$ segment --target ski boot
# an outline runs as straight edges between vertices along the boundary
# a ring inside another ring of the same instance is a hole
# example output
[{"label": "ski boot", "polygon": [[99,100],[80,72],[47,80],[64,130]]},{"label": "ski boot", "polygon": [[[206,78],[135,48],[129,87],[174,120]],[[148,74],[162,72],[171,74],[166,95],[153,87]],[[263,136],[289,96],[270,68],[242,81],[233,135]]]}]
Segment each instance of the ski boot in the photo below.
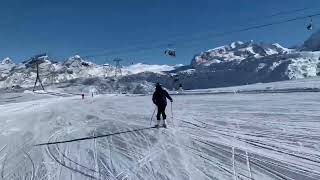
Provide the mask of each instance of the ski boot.
[{"label": "ski boot", "polygon": [[163,121],[163,128],[167,128],[167,124],[165,118]]},{"label": "ski boot", "polygon": [[153,127],[156,128],[160,128],[160,120],[157,120],[157,124]]}]

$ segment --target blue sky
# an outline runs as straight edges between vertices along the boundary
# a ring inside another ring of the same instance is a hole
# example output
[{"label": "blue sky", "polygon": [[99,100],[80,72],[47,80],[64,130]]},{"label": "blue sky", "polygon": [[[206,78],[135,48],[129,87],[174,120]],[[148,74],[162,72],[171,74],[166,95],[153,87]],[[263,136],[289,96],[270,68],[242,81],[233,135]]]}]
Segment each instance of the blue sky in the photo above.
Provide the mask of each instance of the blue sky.
[{"label": "blue sky", "polygon": [[[101,54],[106,54],[106,56],[89,58],[94,62],[99,63],[111,62],[116,56],[125,59],[124,63],[139,62],[165,64],[189,64],[194,54],[238,40],[245,41],[253,40],[260,42],[277,42],[285,46],[292,46],[303,42],[310,34],[305,27],[309,20],[301,20],[284,24],[222,37],[210,37],[214,34],[237,29],[253,25],[262,24],[278,20],[320,12],[320,0],[270,0],[266,1],[248,0],[133,0],[94,0],[90,1],[72,0],[1,0],[0,5],[0,59],[9,56],[16,62],[20,62],[37,53],[46,52],[51,56],[61,61],[70,56],[77,54],[83,56]],[[268,18],[263,18],[264,16],[279,12],[288,11],[305,7],[311,9],[293,14]],[[162,53],[168,45],[177,50],[177,58],[166,57]],[[320,17],[314,17],[316,27],[320,26]]]}]

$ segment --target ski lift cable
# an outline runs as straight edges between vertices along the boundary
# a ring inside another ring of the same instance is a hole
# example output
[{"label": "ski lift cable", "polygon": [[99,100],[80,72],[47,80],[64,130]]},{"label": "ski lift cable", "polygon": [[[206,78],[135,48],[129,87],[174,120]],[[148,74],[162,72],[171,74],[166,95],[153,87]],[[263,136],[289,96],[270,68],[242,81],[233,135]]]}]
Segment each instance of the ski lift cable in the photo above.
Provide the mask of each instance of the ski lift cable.
[{"label": "ski lift cable", "polygon": [[[268,15],[252,19],[250,20],[249,18],[247,21],[255,22],[257,20],[269,18],[279,16],[287,15],[299,12],[302,12],[308,10],[313,9],[313,7],[304,7],[306,8],[295,9],[286,11],[282,11]],[[129,48],[119,49],[115,51],[102,51],[95,53],[99,55],[88,55],[84,57],[93,57],[104,56],[104,54],[115,54],[128,51],[134,51],[138,48],[134,48],[128,47]],[[175,40],[173,41],[178,41],[179,39],[183,39],[187,37],[189,37],[189,35],[183,35],[179,36],[175,36]],[[142,45],[140,45],[138,49],[144,49],[146,48]],[[167,44],[165,43],[161,43],[161,47],[164,47],[164,44]],[[166,41],[172,41],[172,38],[171,38]],[[81,52],[77,52],[76,54],[81,54]],[[172,44],[174,43],[170,43],[168,44]]]},{"label": "ski lift cable", "polygon": [[[273,22],[264,24],[251,26],[241,29],[224,32],[218,33],[211,33],[204,36],[200,36],[186,40],[189,42],[185,43],[181,43],[175,42],[175,45],[176,43],[178,47],[190,47],[194,46],[195,42],[194,44],[195,41],[207,40],[213,38],[218,38],[233,34],[238,33],[244,32],[256,29],[259,29],[271,26],[282,24],[286,23],[300,20],[310,18],[312,19],[312,17],[320,16],[320,13],[317,13],[313,14],[305,16],[301,16],[293,18],[275,21]],[[154,49],[162,47],[164,47],[165,44],[162,45],[164,46],[158,46],[140,50],[143,51],[149,49]]]},{"label": "ski lift cable", "polygon": [[[243,32],[255,29],[258,29],[274,25],[282,24],[285,23],[299,20],[303,19],[308,18],[311,16],[313,17],[315,16],[319,16],[320,14],[320,13],[318,13],[316,14],[309,15],[307,16],[299,17],[291,19],[284,20],[266,24],[253,26],[246,28],[234,31],[231,31],[214,34],[213,36],[211,35],[210,34],[210,38],[215,37],[222,37],[227,35],[236,33]],[[126,52],[130,52],[137,53],[141,51],[150,50],[159,48],[163,48],[168,43],[164,43],[156,46],[151,47],[137,48],[132,49],[128,51],[124,51],[120,50],[117,52],[121,53]],[[111,53],[103,53],[95,55],[87,56],[84,57],[100,57],[112,55],[113,53],[109,52]],[[204,39],[204,37],[200,38],[197,39],[199,40]],[[188,46],[184,46],[182,47],[186,47]],[[187,40],[190,41],[190,40],[191,39]],[[206,37],[209,35],[205,36]],[[195,40],[194,38],[193,40]],[[190,43],[189,44],[190,46]]]},{"label": "ski lift cable", "polygon": [[251,26],[236,30],[229,31],[218,33],[212,33],[208,34],[205,36],[200,36],[196,38],[188,39],[188,42],[186,43],[181,43],[179,44],[178,42],[176,43],[178,47],[192,47],[194,43],[190,43],[190,41],[195,42],[195,41],[212,39],[213,38],[218,38],[234,34],[248,31],[252,30],[259,29],[267,27],[286,23],[300,20],[305,19],[312,17],[320,16],[320,12],[318,13],[312,14],[304,16],[301,16],[293,18],[275,21],[273,22],[264,24]]},{"label": "ski lift cable", "polygon": [[289,19],[282,20],[276,21],[269,23],[265,24],[257,25],[252,26],[241,29],[230,31],[218,33],[213,34],[213,36],[211,34],[208,36],[212,37],[220,37],[228,35],[237,33],[244,32],[256,29],[259,29],[271,26],[282,24],[286,23],[300,20],[305,19],[312,17],[320,16],[320,12],[318,13],[305,16],[301,16]]},{"label": "ski lift cable", "polygon": [[[312,17],[320,16],[320,12],[318,13],[317,13],[305,16],[301,16],[293,18],[281,20],[276,21],[269,23],[247,27],[241,29],[228,31],[219,33],[212,33],[202,37],[191,39],[189,40],[191,41],[195,41],[199,40],[204,39],[218,38],[230,35],[237,33],[245,32],[247,31],[264,28],[276,25],[283,24],[290,22],[296,21],[309,18]],[[182,44],[178,47],[188,47],[191,43],[187,44]]]},{"label": "ski lift cable", "polygon": [[[301,16],[297,17],[288,19],[280,20],[269,23],[258,25],[256,25],[236,30],[229,31],[218,33],[211,33],[204,36],[199,37],[191,39],[187,39],[188,43],[174,43],[175,44],[180,47],[187,47],[193,43],[189,43],[191,41],[199,41],[199,40],[223,37],[225,36],[248,31],[267,27],[286,23],[300,20],[305,19],[312,17],[320,16],[320,11],[319,13],[309,14],[311,15]],[[93,55],[83,56],[86,58],[99,57],[103,57],[111,55],[115,53],[115,52],[122,53],[126,52],[127,53],[134,52],[132,53],[137,53],[140,51],[142,51],[156,49],[165,47],[169,44],[167,43],[163,43],[154,46],[148,47],[136,47],[126,51],[119,50],[117,51],[106,53],[102,53]]]},{"label": "ski lift cable", "polygon": [[[119,54],[125,52],[131,52],[142,51],[160,48],[164,48],[166,43],[161,43],[160,45],[150,48],[143,46],[138,47],[134,48],[129,47],[127,48],[122,49],[118,49],[114,51],[107,51],[105,50],[96,52],[91,55],[89,54],[90,52],[91,51],[87,51],[89,55],[87,55],[83,56],[83,58],[100,57],[104,57],[112,55]],[[268,15],[267,15],[260,17],[246,20],[253,22],[257,20],[279,16],[287,15],[295,13],[302,12],[308,10],[314,9],[316,7],[304,7],[306,8],[295,9],[286,11],[282,11]],[[180,39],[189,38],[189,35],[182,35],[180,36],[175,36],[175,42],[176,42]],[[85,54],[82,52],[78,52],[73,55],[81,54]],[[170,41],[173,39],[171,38],[166,41]],[[30,59],[29,59],[25,61],[30,61]]]},{"label": "ski lift cable", "polygon": [[288,15],[296,13],[301,12],[308,10],[314,9],[314,7],[303,7],[305,8],[294,9],[292,10],[282,11],[268,15],[263,16],[255,18],[254,17],[251,21],[259,20],[262,19],[266,18],[270,18],[278,16],[281,16]]},{"label": "ski lift cable", "polygon": [[88,140],[93,139],[108,137],[116,135],[129,133],[141,131],[153,129],[156,129],[156,127],[148,127],[144,128],[136,129],[124,131],[108,134],[93,136],[86,137],[82,138],[68,140],[62,141],[50,142],[46,143],[42,143],[34,145],[35,146],[42,146],[47,145],[60,144],[73,142],[80,141]]}]

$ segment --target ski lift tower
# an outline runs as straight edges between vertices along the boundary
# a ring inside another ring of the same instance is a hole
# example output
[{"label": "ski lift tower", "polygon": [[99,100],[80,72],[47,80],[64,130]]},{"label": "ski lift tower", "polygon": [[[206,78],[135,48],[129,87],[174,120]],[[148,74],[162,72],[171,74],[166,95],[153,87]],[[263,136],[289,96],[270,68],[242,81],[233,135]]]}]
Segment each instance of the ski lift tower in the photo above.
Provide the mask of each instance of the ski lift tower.
[{"label": "ski lift tower", "polygon": [[32,57],[30,61],[31,63],[35,63],[36,65],[36,71],[37,75],[36,76],[36,80],[33,88],[33,92],[34,92],[37,84],[39,82],[41,86],[42,90],[44,90],[44,88],[42,82],[40,78],[39,67],[40,61],[44,59],[47,55],[45,52],[44,54],[40,54],[33,57]]},{"label": "ski lift tower", "polygon": [[103,64],[103,70],[104,68],[106,75],[105,73],[105,77],[108,77],[110,73],[112,70],[112,68],[110,64],[106,63],[107,64]]},{"label": "ski lift tower", "polygon": [[120,62],[123,60],[119,58],[117,58],[113,60],[116,64],[115,67],[115,76],[116,78],[119,73],[121,77],[122,75],[121,67]]}]

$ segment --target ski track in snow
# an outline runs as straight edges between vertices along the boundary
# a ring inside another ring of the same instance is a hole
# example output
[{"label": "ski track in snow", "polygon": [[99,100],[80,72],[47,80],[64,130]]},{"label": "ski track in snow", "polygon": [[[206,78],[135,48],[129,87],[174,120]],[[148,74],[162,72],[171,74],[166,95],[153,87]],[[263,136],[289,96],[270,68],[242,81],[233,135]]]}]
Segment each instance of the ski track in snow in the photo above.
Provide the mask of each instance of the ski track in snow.
[{"label": "ski track in snow", "polygon": [[39,147],[32,147],[36,143],[50,142],[118,132],[149,126],[150,116],[154,109],[149,96],[108,96],[102,95],[82,100],[77,96],[60,97],[60,94],[51,93],[47,95],[41,94],[30,94],[29,98],[23,93],[5,94],[0,100],[14,100],[14,103],[2,101],[0,118],[1,132],[7,132],[0,134],[0,153],[1,175],[2,179],[28,179],[32,180],[45,179],[108,179],[112,180],[125,179],[224,179],[239,180],[296,179],[315,180],[320,179],[320,157],[319,144],[320,140],[318,120],[320,116],[319,93],[243,94],[194,95],[174,96],[173,113],[168,105],[167,112],[168,116],[174,116],[169,122],[169,129],[152,129],[144,131],[121,134],[109,137],[62,144],[56,144]]}]

